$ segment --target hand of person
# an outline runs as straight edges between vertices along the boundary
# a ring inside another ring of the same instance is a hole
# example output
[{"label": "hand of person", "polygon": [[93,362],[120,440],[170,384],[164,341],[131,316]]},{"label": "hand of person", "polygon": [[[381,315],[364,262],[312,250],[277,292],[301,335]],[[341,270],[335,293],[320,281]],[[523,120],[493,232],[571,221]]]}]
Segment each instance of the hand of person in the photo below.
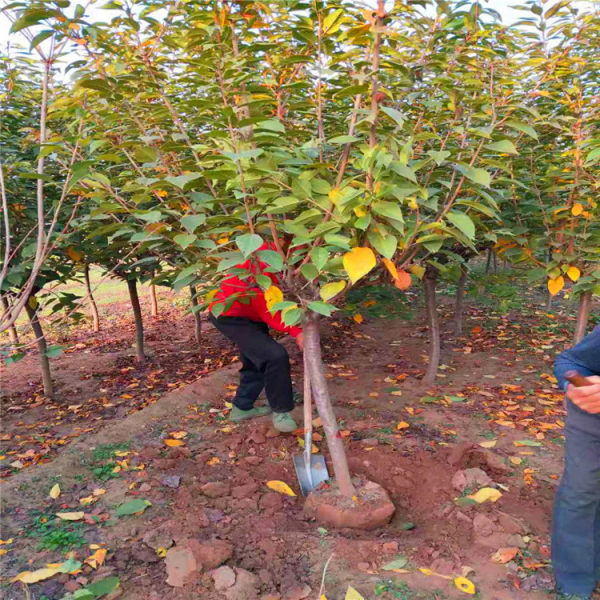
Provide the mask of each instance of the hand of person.
[{"label": "hand of person", "polygon": [[600,414],[600,376],[590,376],[586,378],[591,382],[591,385],[577,387],[571,384],[570,383],[567,389],[567,397],[577,406],[582,410],[591,414]]},{"label": "hand of person", "polygon": [[295,339],[298,346],[301,351],[305,350],[304,349],[304,337],[302,332],[298,334]]}]

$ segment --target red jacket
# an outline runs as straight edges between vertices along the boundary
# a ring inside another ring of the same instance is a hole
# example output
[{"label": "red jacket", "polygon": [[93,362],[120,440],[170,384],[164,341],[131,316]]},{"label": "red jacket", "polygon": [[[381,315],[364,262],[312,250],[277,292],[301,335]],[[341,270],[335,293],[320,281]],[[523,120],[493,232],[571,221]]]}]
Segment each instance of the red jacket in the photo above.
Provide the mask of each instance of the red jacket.
[{"label": "red jacket", "polygon": [[[213,302],[211,303],[210,308],[217,304],[223,303],[234,294],[239,294],[249,299],[249,303],[242,303],[236,299],[222,312],[221,316],[246,318],[255,321],[265,323],[275,330],[283,332],[295,337],[303,331],[300,327],[284,325],[279,312],[273,314],[268,310],[262,289],[257,285],[255,280],[251,275],[244,280],[232,275],[223,280]],[[263,274],[270,278],[274,285],[279,286],[281,285],[274,273],[264,272],[268,265],[254,257],[236,266],[238,268],[248,270],[255,274]],[[258,250],[277,250],[274,244],[265,243]]]}]

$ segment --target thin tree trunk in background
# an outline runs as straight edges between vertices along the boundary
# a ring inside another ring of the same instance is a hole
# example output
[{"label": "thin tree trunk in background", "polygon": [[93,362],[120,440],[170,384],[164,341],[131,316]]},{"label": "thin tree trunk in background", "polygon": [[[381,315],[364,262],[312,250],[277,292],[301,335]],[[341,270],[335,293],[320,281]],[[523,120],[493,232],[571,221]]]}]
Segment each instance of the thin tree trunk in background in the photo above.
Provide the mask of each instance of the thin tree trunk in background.
[{"label": "thin tree trunk in background", "polygon": [[575,330],[574,339],[575,344],[579,343],[586,335],[587,326],[591,310],[592,300],[592,291],[581,293]]},{"label": "thin tree trunk in background", "polygon": [[[34,295],[32,294],[25,305],[25,309],[29,319],[35,337],[40,359],[40,364],[42,376],[44,395],[49,398],[53,396],[54,392],[49,361],[47,354],[47,345],[44,333],[40,322],[38,316],[37,302]],[[35,304],[36,308],[31,307],[31,303]]]},{"label": "thin tree trunk in background", "polygon": [[156,291],[156,287],[154,283],[151,283],[150,287],[151,303],[151,316],[153,317],[157,317],[158,315],[158,304]]},{"label": "thin tree trunk in background", "polygon": [[[546,310],[550,311],[552,306],[553,301],[553,297],[546,285],[543,287],[545,288],[547,295],[547,299]],[[547,259],[548,263],[551,262],[552,258],[552,253],[551,249],[548,249],[548,254]]]},{"label": "thin tree trunk in background", "polygon": [[430,344],[429,355],[429,363],[427,371],[424,378],[424,382],[429,385],[434,383],[439,368],[441,347],[440,340],[440,328],[439,319],[437,311],[436,292],[436,285],[437,273],[434,268],[428,267],[424,276],[425,299],[429,329]]},{"label": "thin tree trunk in background", "polygon": [[492,257],[494,269],[494,273],[497,273],[498,270],[497,257],[496,253],[492,250]]},{"label": "thin tree trunk in background", "polygon": [[194,317],[195,325],[195,338],[198,344],[201,345],[202,339],[202,327],[201,316],[199,310],[197,309],[198,303],[196,294],[197,294],[195,286],[190,285],[190,300],[192,308],[192,313]]},{"label": "thin tree trunk in background", "polygon": [[89,299],[93,320],[93,332],[100,332],[99,312],[92,292],[90,280],[89,270],[89,266],[87,263],[84,268],[84,275],[86,291]]},{"label": "thin tree trunk in background", "polygon": [[455,302],[455,336],[458,337],[462,335],[463,329],[464,298],[464,294],[467,277],[467,269],[461,266],[461,275],[458,281],[457,286]]},{"label": "thin tree trunk in background", "polygon": [[487,255],[486,267],[485,272],[487,274],[489,274],[491,266],[492,256],[492,248],[488,248]]},{"label": "thin tree trunk in background", "polygon": [[[15,346],[19,344],[19,340],[18,333],[14,324],[12,324],[8,329],[9,337],[11,344]],[[3,295],[1,298],[3,310],[5,314],[9,312],[9,307],[8,302]]]},{"label": "thin tree trunk in background", "polygon": [[336,482],[342,495],[349,497],[354,496],[356,492],[352,482],[342,438],[338,435],[338,427],[335,415],[332,407],[322,359],[318,316],[312,312],[308,312],[305,317],[303,327],[305,342],[305,350],[313,394],[319,415],[322,420],[328,446],[333,464]]},{"label": "thin tree trunk in background", "polygon": [[127,279],[127,284],[135,319],[136,337],[136,359],[138,363],[144,363],[146,359],[144,349],[144,332],[141,308],[137,288],[137,283],[135,279]]}]

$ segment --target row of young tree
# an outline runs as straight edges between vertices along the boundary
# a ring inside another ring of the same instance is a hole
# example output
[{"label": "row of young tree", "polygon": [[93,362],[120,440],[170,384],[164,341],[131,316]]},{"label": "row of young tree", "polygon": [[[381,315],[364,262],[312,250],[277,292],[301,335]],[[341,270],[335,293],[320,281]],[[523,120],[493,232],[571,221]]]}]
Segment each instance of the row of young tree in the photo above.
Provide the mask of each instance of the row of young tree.
[{"label": "row of young tree", "polygon": [[[10,3],[5,10],[16,32],[26,35],[37,58],[14,50],[2,56],[2,206],[3,220],[0,331],[10,330],[23,309],[29,313],[38,341],[44,343],[35,311],[49,302],[73,314],[80,300],[68,294],[48,294],[53,285],[86,275],[90,264],[127,281],[138,326],[138,360],[144,360],[136,282],[145,281],[192,291],[195,315],[205,307],[220,279],[246,258],[260,259],[278,276],[282,286],[272,286],[269,277],[256,277],[273,311],[281,311],[286,324],[304,324],[310,376],[332,454],[341,451],[320,358],[318,320],[340,307],[349,288],[380,267],[401,290],[417,279],[423,282],[432,343],[426,382],[433,383],[441,355],[435,295],[437,278],[454,279],[461,297],[470,259],[490,251],[527,270],[532,282],[545,282],[552,296],[568,285],[581,301],[576,336],[583,336],[593,295],[600,293],[600,211],[596,198],[600,184],[600,12],[571,0],[526,0],[519,23],[506,27],[497,12],[478,0],[417,0],[362,7],[356,3],[291,0],[267,3],[238,0],[111,1],[103,7],[108,19],[90,19],[83,6],[64,0]],[[341,486],[351,486],[347,473],[337,473]],[[283,252],[283,236],[293,237],[289,251]]]}]

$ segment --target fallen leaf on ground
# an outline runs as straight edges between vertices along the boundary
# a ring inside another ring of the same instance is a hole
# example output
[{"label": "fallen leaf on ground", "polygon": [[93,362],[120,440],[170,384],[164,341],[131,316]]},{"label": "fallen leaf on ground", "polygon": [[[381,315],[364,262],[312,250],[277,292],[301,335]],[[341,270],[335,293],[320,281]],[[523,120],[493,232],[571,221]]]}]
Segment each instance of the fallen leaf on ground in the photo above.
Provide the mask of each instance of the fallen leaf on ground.
[{"label": "fallen leaf on ground", "polygon": [[297,496],[290,487],[285,482],[276,480],[271,480],[266,483],[268,488],[279,493],[293,497]]},{"label": "fallen leaf on ground", "polygon": [[356,590],[351,586],[349,586],[346,593],[345,598],[345,600],[364,600],[364,597]]},{"label": "fallen leaf on ground", "polygon": [[180,446],[184,445],[184,441],[177,439],[164,439],[165,446],[166,445],[172,447]]},{"label": "fallen leaf on ground", "polygon": [[410,427],[410,425],[408,422],[404,421],[400,421],[396,426],[396,429],[401,430],[401,429],[405,429]]},{"label": "fallen leaf on ground", "polygon": [[519,447],[525,446],[534,447],[539,447],[543,445],[540,442],[532,440],[518,440],[520,441],[515,441],[513,442],[514,446]]},{"label": "fallen leaf on ground", "polygon": [[49,493],[49,497],[53,499],[57,499],[60,495],[61,492],[59,484],[55,484],[51,489]]},{"label": "fallen leaf on ground", "polygon": [[33,584],[38,582],[49,578],[61,572],[59,568],[55,567],[51,568],[44,568],[33,571],[25,571],[17,575],[13,580],[28,584]]},{"label": "fallen leaf on ground", "polygon": [[104,548],[100,548],[95,551],[93,555],[92,555],[83,561],[90,566],[95,569],[99,566],[103,564],[107,553],[107,550]]},{"label": "fallen leaf on ground", "polygon": [[177,431],[173,432],[170,432],[170,436],[175,439],[180,440],[187,436],[187,432],[185,431]]},{"label": "fallen leaf on ground", "polygon": [[509,562],[515,558],[519,551],[518,547],[508,547],[504,548],[500,548],[492,555],[491,560],[496,563],[505,564]]},{"label": "fallen leaf on ground", "polygon": [[398,556],[396,559],[380,567],[384,570],[389,571],[393,571],[404,568],[408,562],[408,559],[404,556]]},{"label": "fallen leaf on ground", "polygon": [[479,443],[479,446],[489,449],[495,447],[497,443],[497,440],[486,440],[488,441],[483,441]]},{"label": "fallen leaf on ground", "polygon": [[483,503],[488,501],[492,502],[496,502],[502,495],[500,491],[494,488],[484,487],[474,494],[467,496],[469,498],[473,500],[478,503]]},{"label": "fallen leaf on ground", "polygon": [[72,512],[56,513],[57,517],[63,520],[75,521],[83,519],[85,515],[85,513],[81,511],[77,511],[79,512]]},{"label": "fallen leaf on ground", "polygon": [[141,498],[137,498],[121,505],[116,509],[114,514],[119,517],[131,515],[145,511],[148,507],[153,504],[149,501]]},{"label": "fallen leaf on ground", "polygon": [[472,581],[465,577],[456,577],[453,581],[455,587],[464,593],[472,595],[476,595],[476,588]]}]

